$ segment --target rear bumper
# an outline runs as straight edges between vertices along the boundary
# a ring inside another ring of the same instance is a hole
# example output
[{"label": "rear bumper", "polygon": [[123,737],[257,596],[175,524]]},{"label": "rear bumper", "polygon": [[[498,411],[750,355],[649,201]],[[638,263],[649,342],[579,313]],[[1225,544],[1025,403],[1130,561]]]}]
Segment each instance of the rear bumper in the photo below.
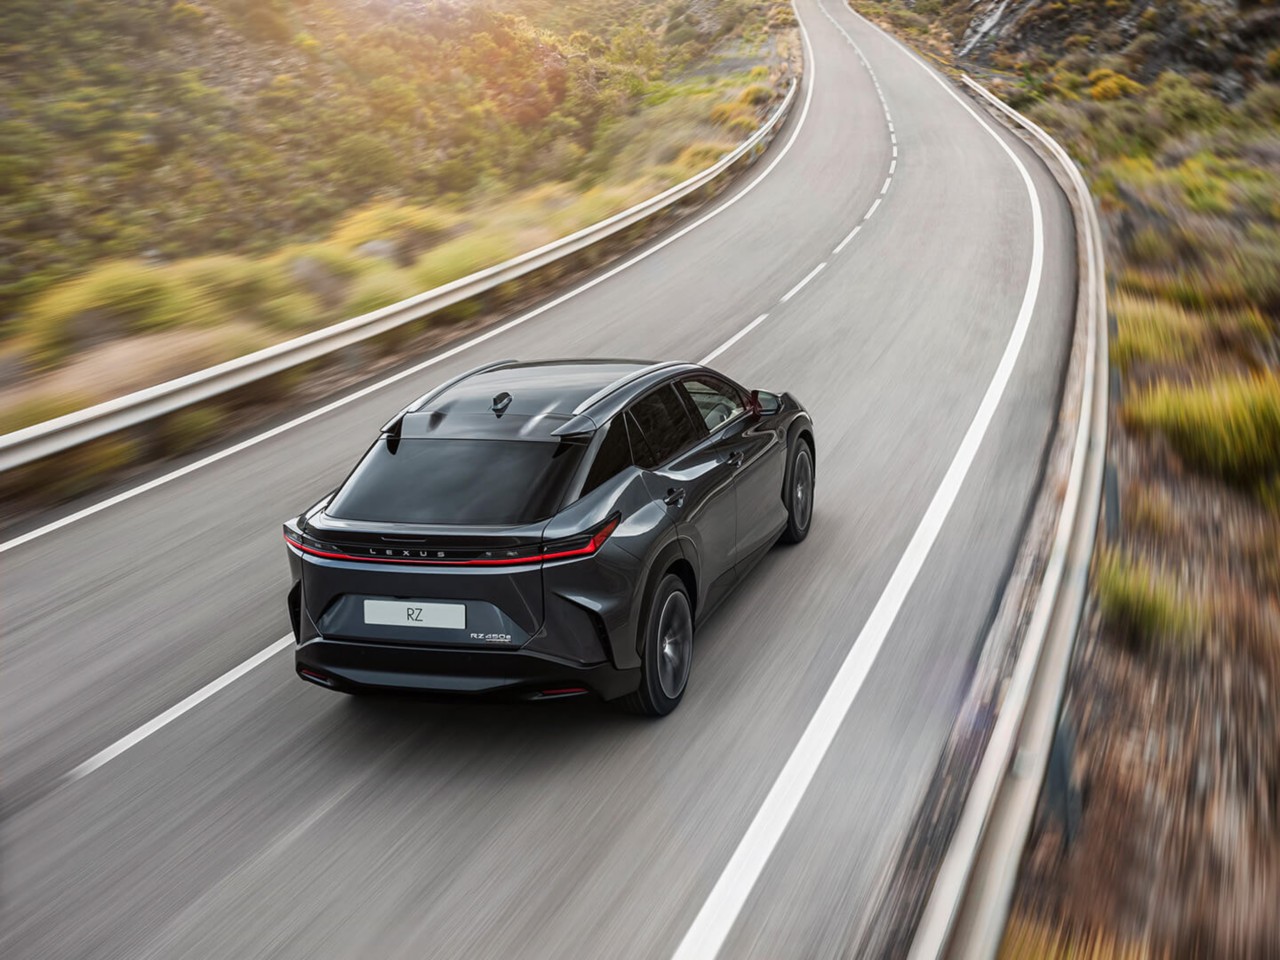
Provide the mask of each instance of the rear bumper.
[{"label": "rear bumper", "polygon": [[620,670],[607,663],[586,665],[527,650],[459,650],[315,638],[296,646],[295,662],[299,677],[330,689],[352,692],[392,691],[425,694],[449,698],[507,699],[540,699],[571,695],[562,691],[584,689],[608,701],[635,690],[639,683],[639,669]]}]

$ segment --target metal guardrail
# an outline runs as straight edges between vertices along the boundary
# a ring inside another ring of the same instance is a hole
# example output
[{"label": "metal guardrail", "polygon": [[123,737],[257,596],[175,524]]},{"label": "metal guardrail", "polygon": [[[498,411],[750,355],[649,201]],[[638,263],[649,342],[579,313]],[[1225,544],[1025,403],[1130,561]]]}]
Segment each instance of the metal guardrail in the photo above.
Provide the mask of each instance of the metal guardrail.
[{"label": "metal guardrail", "polygon": [[81,410],[0,436],[0,472],[23,466],[76,446],[126,430],[332,354],[491,291],[613,237],[621,231],[665,211],[727,173],[740,162],[753,163],[776,134],[794,102],[800,81],[794,77],[780,105],[751,137],[707,169],[657,195],[611,217],[541,247],[387,307],[349,319],[235,359]]},{"label": "metal guardrail", "polygon": [[1101,230],[1093,200],[1080,171],[1063,148],[1044,131],[966,75],[961,80],[986,103],[1028,134],[1056,163],[1050,165],[1071,202],[1077,225],[1080,277],[1077,323],[1083,323],[1086,336],[1079,410],[1065,492],[1036,601],[986,749],[914,937],[910,960],[934,960],[941,957],[989,960],[997,955],[1010,909],[1018,870],[1044,778],[1062,701],[1070,655],[1087,597],[1087,578],[1099,518],[1107,425],[1107,322],[1105,273]]}]

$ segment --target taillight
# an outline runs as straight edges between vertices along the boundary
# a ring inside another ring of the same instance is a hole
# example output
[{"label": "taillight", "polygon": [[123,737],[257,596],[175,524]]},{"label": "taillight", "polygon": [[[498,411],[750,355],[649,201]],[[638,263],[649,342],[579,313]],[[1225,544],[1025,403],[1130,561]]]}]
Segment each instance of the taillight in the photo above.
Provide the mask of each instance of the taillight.
[{"label": "taillight", "polygon": [[[575,536],[531,545],[476,550],[476,555],[463,559],[411,558],[403,556],[357,555],[340,545],[321,542],[286,526],[284,537],[288,544],[302,553],[323,558],[350,561],[426,566],[506,566],[523,565],[592,555],[601,547],[620,522],[620,516],[614,515],[596,527]],[[408,551],[397,548],[383,548],[389,553]]]},{"label": "taillight", "polygon": [[594,554],[605,542],[621,521],[619,515],[614,515],[593,529],[573,537],[544,542],[542,549],[541,560],[553,560]]}]

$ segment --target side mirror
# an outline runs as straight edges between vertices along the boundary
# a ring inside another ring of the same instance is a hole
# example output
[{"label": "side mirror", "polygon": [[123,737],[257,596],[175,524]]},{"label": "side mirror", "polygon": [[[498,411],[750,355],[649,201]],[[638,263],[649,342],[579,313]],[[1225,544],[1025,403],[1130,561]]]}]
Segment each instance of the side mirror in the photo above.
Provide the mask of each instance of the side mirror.
[{"label": "side mirror", "polygon": [[750,398],[750,405],[751,413],[756,416],[766,416],[775,414],[781,409],[781,400],[779,396],[770,392],[756,389],[751,391]]}]

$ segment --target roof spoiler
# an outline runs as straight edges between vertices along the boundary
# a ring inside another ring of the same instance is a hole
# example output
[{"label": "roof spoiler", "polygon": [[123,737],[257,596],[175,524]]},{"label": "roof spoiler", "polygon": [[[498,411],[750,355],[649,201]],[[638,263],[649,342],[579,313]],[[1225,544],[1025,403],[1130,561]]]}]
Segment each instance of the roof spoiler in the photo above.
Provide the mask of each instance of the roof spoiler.
[{"label": "roof spoiler", "polygon": [[573,439],[593,435],[598,429],[598,424],[590,417],[584,414],[578,414],[550,433],[552,436],[562,439]]},{"label": "roof spoiler", "polygon": [[407,405],[381,427],[381,434],[397,438],[400,433],[403,419],[407,414],[416,412],[451,388],[473,376],[517,363],[515,359],[505,359],[475,367],[444,382]]}]

